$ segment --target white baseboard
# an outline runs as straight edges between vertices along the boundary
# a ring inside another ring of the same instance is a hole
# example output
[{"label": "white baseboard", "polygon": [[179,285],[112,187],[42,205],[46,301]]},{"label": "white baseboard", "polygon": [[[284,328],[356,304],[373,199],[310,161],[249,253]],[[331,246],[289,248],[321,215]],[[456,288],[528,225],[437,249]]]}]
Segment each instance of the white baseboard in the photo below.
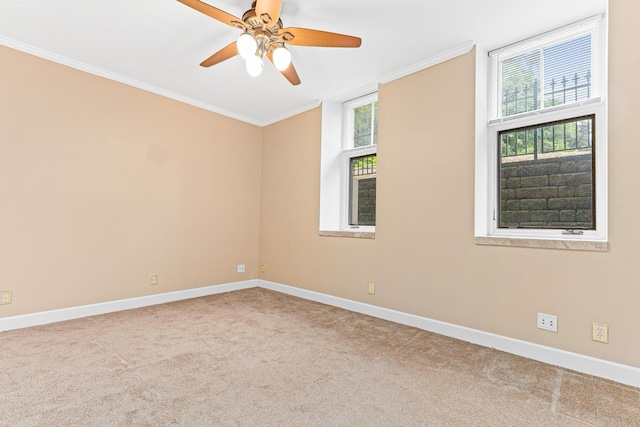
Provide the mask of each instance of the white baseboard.
[{"label": "white baseboard", "polygon": [[363,303],[299,288],[258,279],[211,286],[88,305],[10,317],[0,318],[0,331],[18,329],[148,306],[244,289],[259,287],[322,303],[355,312],[410,326],[535,360],[614,381],[636,387],[640,387],[640,368],[621,364],[494,334]]},{"label": "white baseboard", "polygon": [[0,318],[0,331],[12,330],[69,320],[137,308],[204,296],[257,287],[259,282],[255,279],[246,281],[203,287],[120,300],[74,307],[3,318]]},{"label": "white baseboard", "polygon": [[314,301],[406,325],[502,351],[527,358],[636,387],[640,387],[640,368],[608,361],[511,338],[431,319],[392,310],[316,292],[262,280],[258,280],[259,287]]}]

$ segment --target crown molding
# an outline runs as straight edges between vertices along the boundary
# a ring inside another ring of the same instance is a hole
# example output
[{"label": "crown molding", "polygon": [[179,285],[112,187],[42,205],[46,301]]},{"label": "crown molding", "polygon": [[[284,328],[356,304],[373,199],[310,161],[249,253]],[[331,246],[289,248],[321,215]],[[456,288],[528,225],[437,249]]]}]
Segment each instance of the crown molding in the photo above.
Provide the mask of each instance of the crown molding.
[{"label": "crown molding", "polygon": [[458,46],[425,59],[419,62],[388,74],[381,76],[378,80],[380,84],[385,84],[431,67],[465,54],[471,51],[475,45],[475,41],[469,41]]},{"label": "crown molding", "polygon": [[264,122],[262,122],[258,125],[265,127],[278,122],[308,111],[318,107],[321,103],[320,100],[316,100],[306,105],[289,111],[288,112],[278,116],[276,116]]},{"label": "crown molding", "polygon": [[246,116],[240,115],[218,107],[151,85],[132,78],[81,62],[62,55],[45,50],[26,43],[20,42],[4,36],[0,36],[0,44],[13,49],[26,53],[63,65],[136,88],[184,103],[215,113],[234,119],[258,126],[264,126],[262,123]]},{"label": "crown molding", "polygon": [[[267,126],[310,110],[317,107],[321,104],[321,100],[317,100],[266,121],[260,121],[212,105],[207,103],[166,90],[117,73],[111,72],[62,55],[21,42],[4,36],[0,36],[0,44],[13,49],[63,65],[136,88],[168,98],[237,120],[261,127]],[[469,41],[452,49],[438,54],[412,65],[380,77],[378,83],[385,84],[441,63],[467,53],[475,46],[475,41]],[[344,98],[344,95],[330,98]],[[372,83],[366,87],[373,87]]]}]

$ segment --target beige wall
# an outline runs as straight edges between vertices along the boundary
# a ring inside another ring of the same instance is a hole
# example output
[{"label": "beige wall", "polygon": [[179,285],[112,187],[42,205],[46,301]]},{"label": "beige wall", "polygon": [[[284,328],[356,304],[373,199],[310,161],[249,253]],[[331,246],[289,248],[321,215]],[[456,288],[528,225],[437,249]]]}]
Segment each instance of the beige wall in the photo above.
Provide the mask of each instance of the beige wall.
[{"label": "beige wall", "polygon": [[[380,87],[379,91],[378,208],[376,240],[318,237],[319,166],[321,109],[317,109],[265,128],[263,151],[260,257],[266,268],[264,279],[376,305],[617,362],[640,367],[640,309],[640,264],[637,187],[640,183],[637,172],[640,146],[636,141],[639,108],[634,100],[640,92],[638,49],[640,30],[635,21],[640,8],[633,0],[611,1],[610,30],[609,208],[610,249],[607,253],[478,246],[474,245],[474,52]],[[536,312],[552,313],[560,317],[558,334],[536,329]],[[590,341],[590,328],[592,320],[610,325],[610,343],[606,345]],[[443,176],[457,180],[453,186],[442,188]],[[376,282],[376,295],[367,295],[368,281]],[[458,168],[454,171],[445,159],[457,158]]]},{"label": "beige wall", "polygon": [[[639,367],[640,291],[640,233],[635,212],[639,208],[637,163],[640,153],[635,123],[640,111],[635,100],[640,93],[639,26],[634,22],[640,8],[633,0],[611,0],[610,21],[609,213],[610,251],[601,253],[476,246],[473,239],[474,163],[474,52],[380,87],[378,222],[376,240],[318,237],[320,139],[321,109],[316,109],[262,129],[1,47],[0,121],[0,290],[14,290],[14,303],[0,307],[2,317],[255,278],[260,262],[267,266],[261,278]],[[535,319],[538,311],[559,315],[559,333],[536,330]],[[590,341],[591,321],[610,324],[610,345]],[[442,176],[458,176],[455,187],[441,189]],[[460,166],[454,172],[440,159],[456,157]],[[150,273],[160,274],[160,285],[149,288],[147,278]],[[368,281],[376,282],[376,296],[367,295]],[[245,275],[234,272],[240,262],[248,266]]]},{"label": "beige wall", "polygon": [[[13,304],[0,307],[1,317],[257,278],[261,145],[263,129],[6,48],[0,47],[1,75],[0,92],[0,290],[13,290]],[[148,274],[159,273],[159,285],[148,286]],[[235,273],[239,262],[247,265],[247,273]]]}]

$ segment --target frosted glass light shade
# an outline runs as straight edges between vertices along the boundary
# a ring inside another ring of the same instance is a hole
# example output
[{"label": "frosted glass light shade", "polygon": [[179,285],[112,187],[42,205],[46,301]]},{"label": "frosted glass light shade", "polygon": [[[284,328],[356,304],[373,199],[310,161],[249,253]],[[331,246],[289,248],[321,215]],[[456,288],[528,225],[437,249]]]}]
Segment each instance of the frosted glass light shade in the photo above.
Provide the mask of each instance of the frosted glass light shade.
[{"label": "frosted glass light shade", "polygon": [[236,43],[238,52],[241,57],[246,60],[251,56],[255,55],[257,47],[257,43],[255,39],[247,31],[241,34]]},{"label": "frosted glass light shade", "polygon": [[274,50],[273,55],[273,60],[274,64],[279,71],[283,71],[287,69],[291,63],[291,55],[289,51],[284,46],[280,46]]},{"label": "frosted glass light shade", "polygon": [[253,77],[256,77],[260,75],[264,66],[262,58],[256,55],[252,55],[246,59],[246,69],[249,75]]}]

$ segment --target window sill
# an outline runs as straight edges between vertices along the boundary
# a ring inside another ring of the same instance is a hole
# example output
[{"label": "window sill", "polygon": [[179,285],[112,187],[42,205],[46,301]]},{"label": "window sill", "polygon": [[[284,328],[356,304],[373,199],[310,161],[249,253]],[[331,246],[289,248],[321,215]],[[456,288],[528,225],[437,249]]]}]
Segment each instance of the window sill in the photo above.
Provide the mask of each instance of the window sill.
[{"label": "window sill", "polygon": [[589,251],[608,252],[608,242],[594,241],[562,240],[540,239],[514,238],[496,237],[475,237],[475,245],[503,246],[516,247],[538,248],[568,250]]},{"label": "window sill", "polygon": [[375,232],[353,231],[322,231],[318,231],[320,236],[331,237],[344,237],[349,238],[370,239],[375,239]]}]

